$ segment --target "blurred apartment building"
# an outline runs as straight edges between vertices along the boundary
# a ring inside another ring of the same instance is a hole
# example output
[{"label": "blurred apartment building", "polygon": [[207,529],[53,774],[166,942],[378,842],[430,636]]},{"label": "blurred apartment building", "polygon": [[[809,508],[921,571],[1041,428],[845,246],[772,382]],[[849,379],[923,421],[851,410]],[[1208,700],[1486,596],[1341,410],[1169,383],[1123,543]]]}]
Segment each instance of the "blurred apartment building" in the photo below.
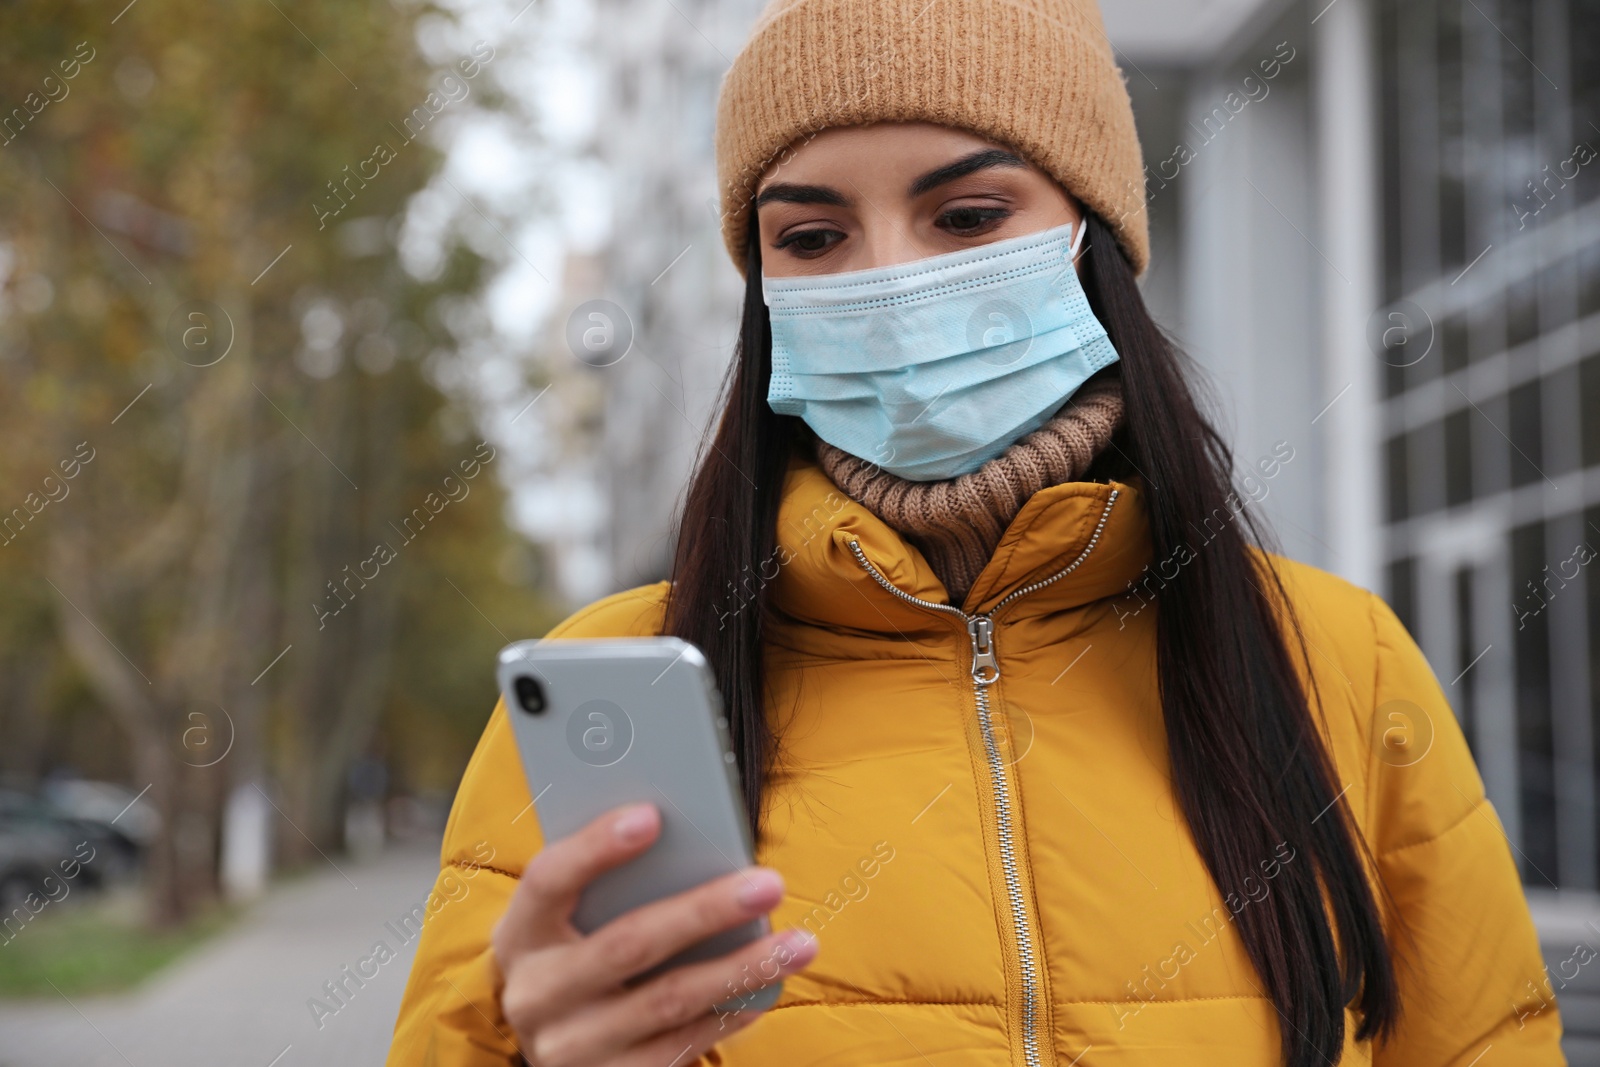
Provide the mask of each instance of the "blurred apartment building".
[{"label": "blurred apartment building", "polygon": [[[1529,888],[1560,887],[1543,901],[1591,914],[1600,871],[1595,778],[1600,685],[1600,97],[1600,1],[1583,0],[1103,0],[1108,30],[1135,104],[1145,154],[1154,252],[1144,291],[1157,316],[1209,375],[1242,471],[1286,441],[1295,454],[1261,502],[1286,552],[1382,593],[1416,634],[1464,725]],[[616,173],[615,226],[603,267],[606,293],[633,316],[640,350],[610,371],[601,450],[612,508],[605,551],[613,589],[666,576],[669,524],[732,351],[741,288],[718,239],[710,134],[717,83],[761,6],[757,0],[676,0],[664,5],[600,0],[594,54],[608,70],[609,100],[593,146]]]},{"label": "blurred apartment building", "polygon": [[[615,191],[609,244],[593,263],[583,259],[584,282],[564,286],[569,311],[592,299],[610,300],[621,312],[620,328],[632,330],[632,348],[612,365],[582,369],[604,385],[604,424],[588,447],[602,469],[610,514],[597,543],[580,551],[606,560],[605,574],[565,585],[576,601],[665,577],[670,563],[670,529],[705,429],[712,418],[736,337],[742,283],[723,251],[712,149],[715,99],[720,79],[760,10],[760,0],[672,0],[661,4],[622,0],[595,0],[593,59],[602,67],[604,90],[593,140],[593,153],[607,164]],[[567,324],[558,318],[551,333],[559,335]],[[587,275],[597,266],[600,278],[591,285]],[[564,350],[569,343],[554,335],[552,344]]]},{"label": "blurred apartment building", "polygon": [[1596,719],[1600,712],[1600,567],[1600,445],[1600,5],[1590,0],[1314,0],[1309,3],[1216,3],[1155,13],[1164,3],[1107,4],[1108,31],[1121,52],[1144,139],[1156,257],[1146,292],[1158,314],[1219,384],[1241,467],[1283,439],[1297,456],[1264,504],[1287,552],[1384,594],[1418,638],[1462,721],[1529,886],[1593,892],[1597,883]]}]

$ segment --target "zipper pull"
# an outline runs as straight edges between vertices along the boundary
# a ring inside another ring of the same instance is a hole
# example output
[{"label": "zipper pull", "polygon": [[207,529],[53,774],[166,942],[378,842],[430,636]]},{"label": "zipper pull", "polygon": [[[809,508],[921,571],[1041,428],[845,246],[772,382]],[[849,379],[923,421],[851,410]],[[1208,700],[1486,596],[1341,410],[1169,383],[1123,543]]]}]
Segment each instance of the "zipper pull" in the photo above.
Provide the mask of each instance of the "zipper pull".
[{"label": "zipper pull", "polygon": [[972,648],[971,674],[976,685],[987,686],[997,680],[1000,673],[995,652],[993,621],[989,616],[980,615],[968,618],[967,627]]}]

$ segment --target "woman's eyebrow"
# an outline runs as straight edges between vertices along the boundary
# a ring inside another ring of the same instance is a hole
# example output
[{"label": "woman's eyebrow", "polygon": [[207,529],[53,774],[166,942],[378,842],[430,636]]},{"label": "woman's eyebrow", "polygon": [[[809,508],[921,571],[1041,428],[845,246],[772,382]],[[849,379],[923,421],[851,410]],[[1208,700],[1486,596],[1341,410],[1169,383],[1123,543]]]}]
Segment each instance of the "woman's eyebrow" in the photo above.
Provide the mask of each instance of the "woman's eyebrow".
[{"label": "woman's eyebrow", "polygon": [[[985,169],[996,167],[1025,167],[1027,163],[1010,151],[990,148],[978,150],[968,155],[930,171],[913,181],[908,191],[908,196],[915,198],[939,186]],[[844,207],[850,206],[850,199],[830,186],[779,182],[768,187],[757,196],[754,206],[758,208],[769,203],[779,202],[803,204],[822,204]]]},{"label": "woman's eyebrow", "polygon": [[757,196],[754,206],[758,208],[768,203],[779,202],[802,204],[822,204],[834,206],[846,207],[850,206],[850,200],[838,191],[828,186],[779,182],[770,186]]},{"label": "woman's eyebrow", "polygon": [[983,149],[931,171],[916,179],[908,189],[908,197],[915,198],[941,185],[982,170],[994,167],[1025,167],[1026,163],[1014,153],[1000,149]]}]

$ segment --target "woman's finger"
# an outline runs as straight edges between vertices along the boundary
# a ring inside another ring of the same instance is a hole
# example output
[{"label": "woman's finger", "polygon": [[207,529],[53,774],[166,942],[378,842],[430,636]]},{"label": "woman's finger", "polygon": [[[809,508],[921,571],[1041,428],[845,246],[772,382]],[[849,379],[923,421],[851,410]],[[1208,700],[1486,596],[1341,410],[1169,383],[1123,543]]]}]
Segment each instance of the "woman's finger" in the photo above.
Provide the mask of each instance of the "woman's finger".
[{"label": "woman's finger", "polygon": [[617,1058],[609,1067],[687,1067],[718,1042],[749,1025],[760,1017],[760,1013],[748,1012],[741,1019],[724,1023],[715,1016],[699,1019],[637,1046]]},{"label": "woman's finger", "polygon": [[509,964],[511,955],[560,940],[582,891],[595,877],[636,857],[654,843],[660,830],[660,814],[654,805],[647,802],[620,807],[598,817],[574,833],[547,845],[527,863],[514,894],[494,933],[494,948],[503,968]]},{"label": "woman's finger", "polygon": [[538,954],[537,964],[519,968],[516,998],[527,1018],[536,1022],[559,1017],[570,1009],[612,993],[625,981],[707,937],[767,913],[783,898],[782,876],[767,868],[754,867],[739,871],[625,913],[580,940],[554,946]]},{"label": "woman's finger", "polygon": [[815,958],[818,942],[805,930],[796,928],[763,937],[717,959],[678,967],[639,986],[552,1019],[538,1035],[540,1056],[575,1062],[609,1062],[610,1057],[708,1016],[719,1022],[718,1032],[729,1031],[761,1013],[744,1005],[758,991],[805,967]]}]

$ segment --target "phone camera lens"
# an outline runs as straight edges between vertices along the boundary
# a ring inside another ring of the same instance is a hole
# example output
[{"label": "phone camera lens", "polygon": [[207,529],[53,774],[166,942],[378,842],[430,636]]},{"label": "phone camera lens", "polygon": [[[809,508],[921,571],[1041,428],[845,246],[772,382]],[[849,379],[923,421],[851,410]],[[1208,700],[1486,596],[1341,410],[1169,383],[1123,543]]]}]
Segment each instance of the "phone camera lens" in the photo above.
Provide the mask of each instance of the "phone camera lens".
[{"label": "phone camera lens", "polygon": [[518,702],[523,711],[531,715],[542,715],[546,710],[547,705],[545,695],[542,687],[536,678],[524,675],[516,678],[514,684],[514,691]]}]

